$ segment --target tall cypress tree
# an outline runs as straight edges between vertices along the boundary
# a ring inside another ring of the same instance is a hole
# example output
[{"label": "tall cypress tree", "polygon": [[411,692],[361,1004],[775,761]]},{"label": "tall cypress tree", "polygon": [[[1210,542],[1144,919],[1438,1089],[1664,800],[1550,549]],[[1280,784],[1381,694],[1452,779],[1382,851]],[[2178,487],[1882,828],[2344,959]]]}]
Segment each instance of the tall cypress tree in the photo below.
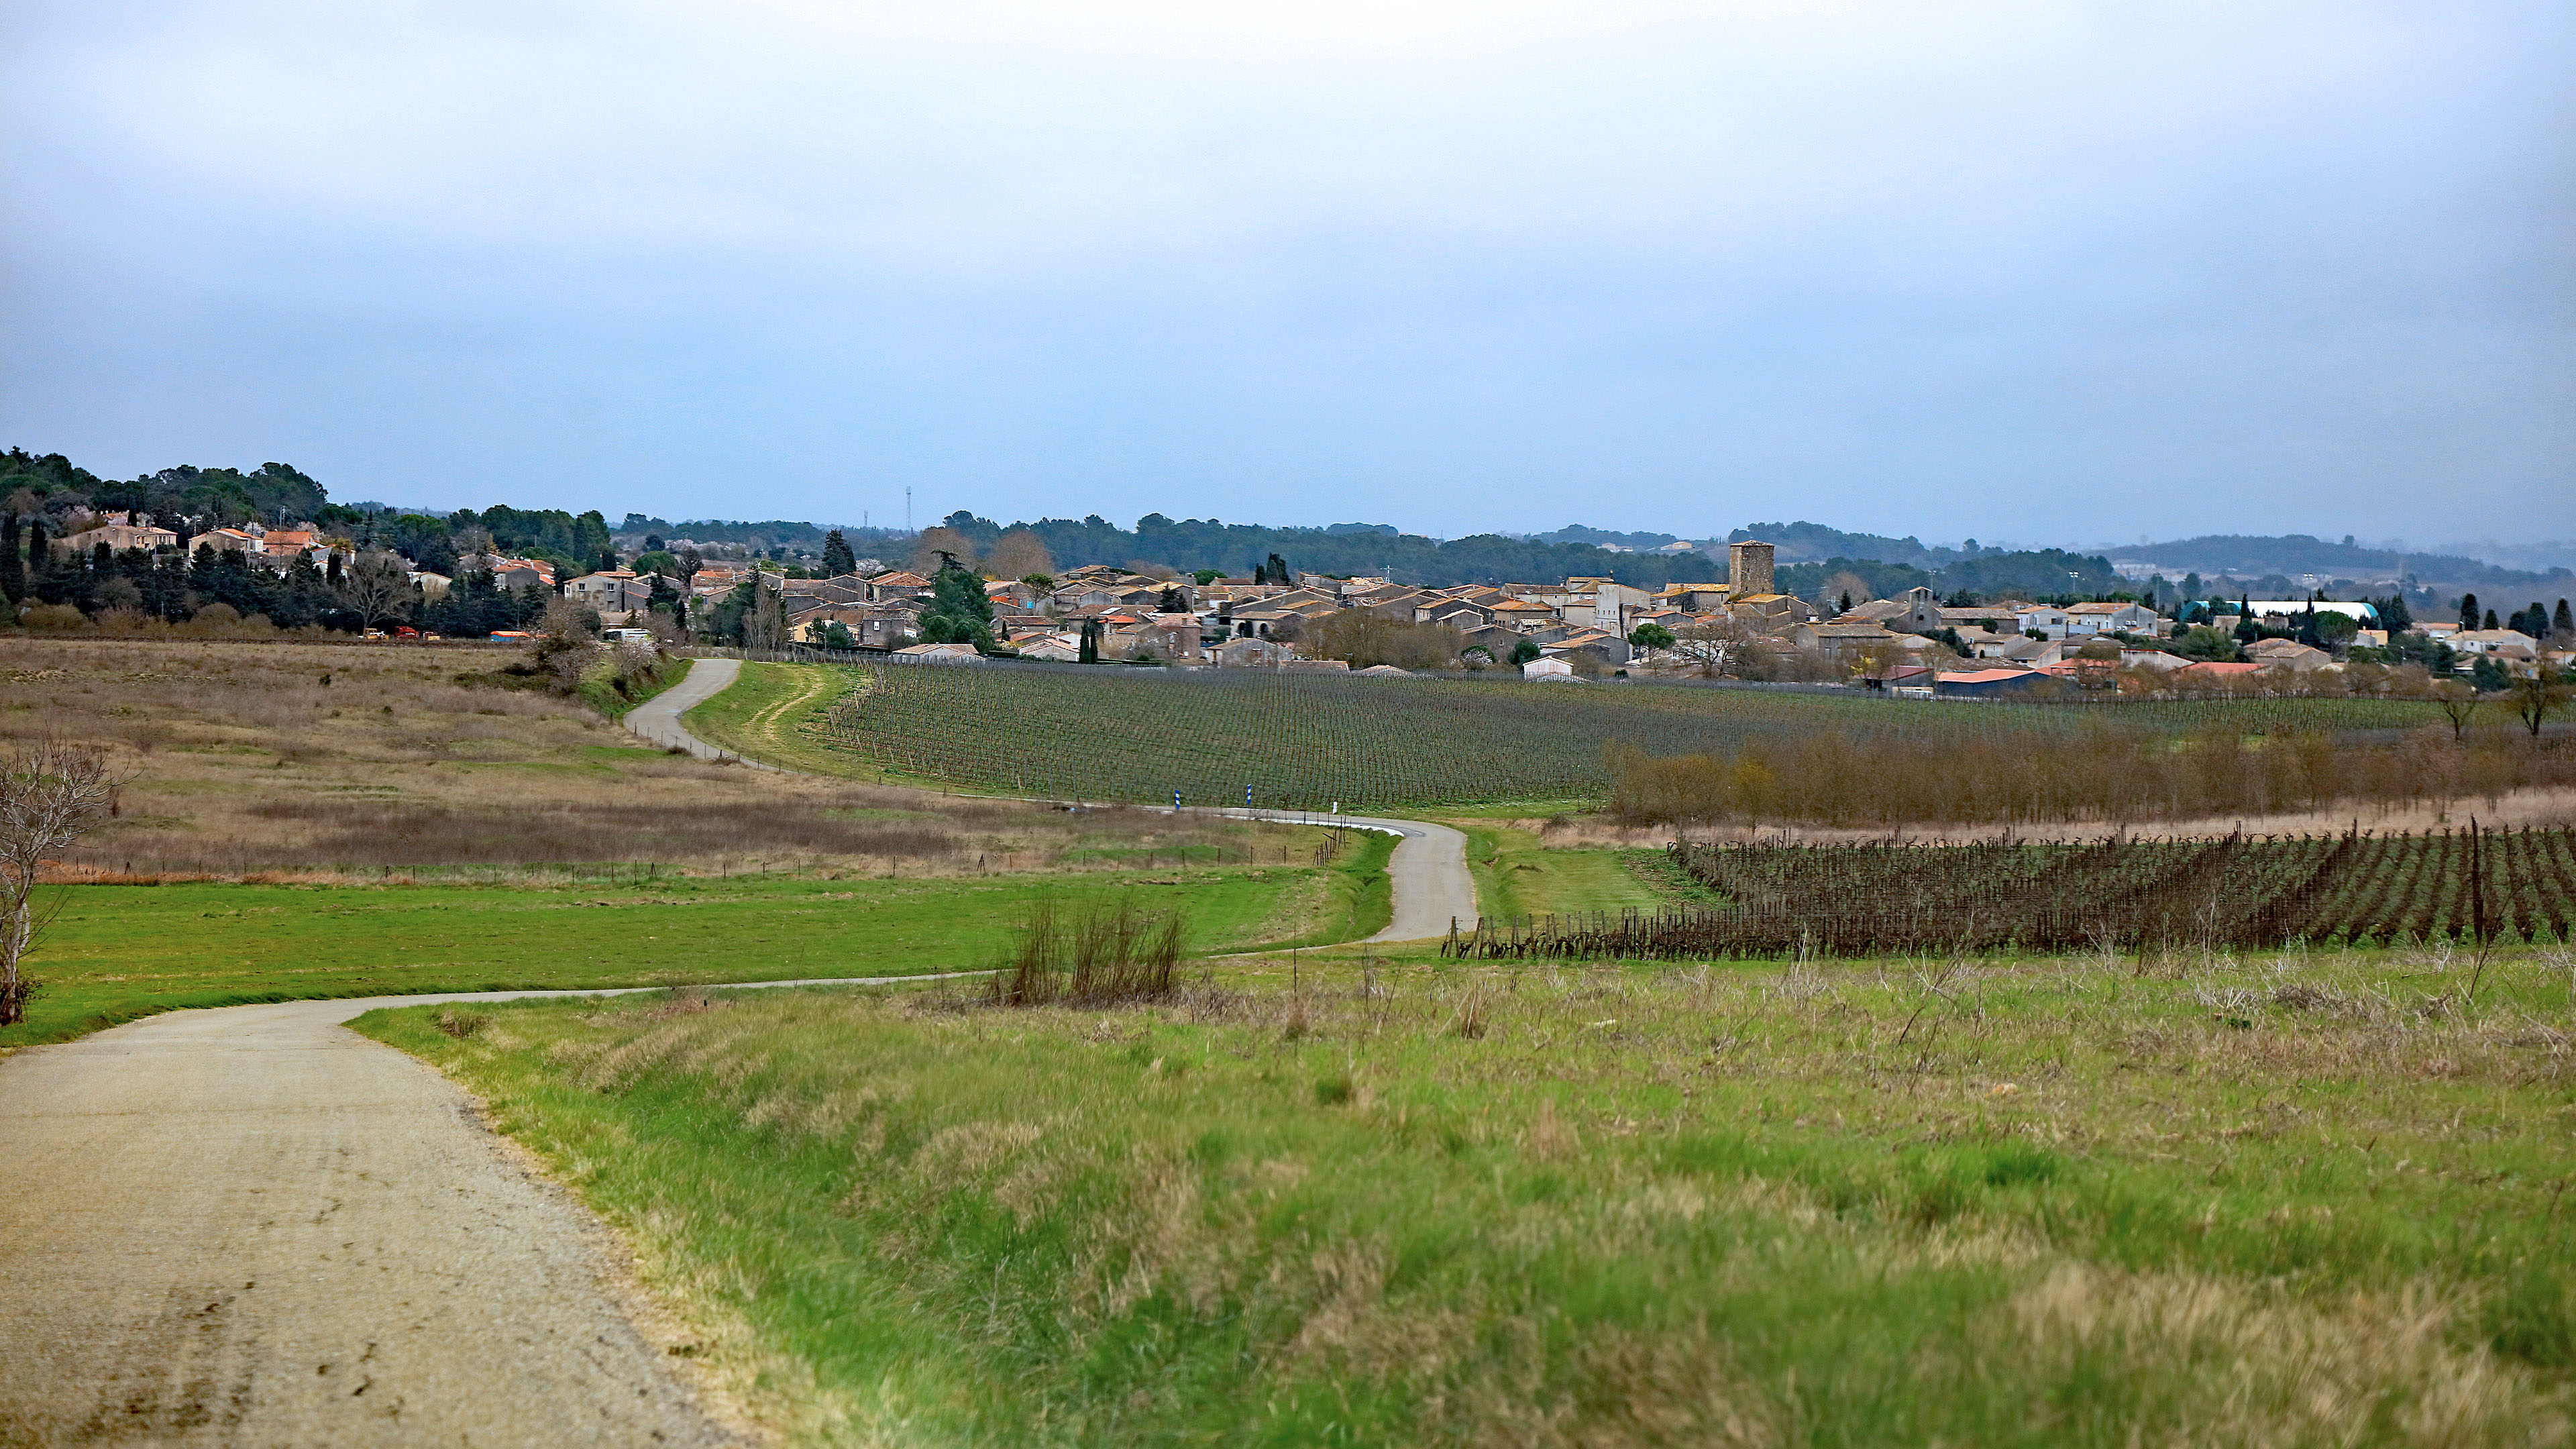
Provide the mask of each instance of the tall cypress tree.
[{"label": "tall cypress tree", "polygon": [[25,580],[21,555],[21,527],[19,518],[13,511],[0,516],[0,596],[13,606],[25,595]]},{"label": "tall cypress tree", "polygon": [[2484,616],[2483,629],[2487,631],[2497,630],[2500,626],[2500,621],[2495,611],[2490,608],[2485,611]]},{"label": "tall cypress tree", "polygon": [[2563,636],[2576,636],[2576,615],[2571,615],[2569,600],[2562,597],[2557,603],[2553,618],[2553,629],[2556,634]]},{"label": "tall cypress tree", "polygon": [[2480,618],[2477,597],[2473,592],[2463,595],[2460,605],[2460,622],[2462,631],[2476,631],[2480,626]]},{"label": "tall cypress tree", "polygon": [[823,549],[823,564],[826,577],[839,577],[856,574],[856,563],[854,554],[840,530],[830,530],[826,536]]}]

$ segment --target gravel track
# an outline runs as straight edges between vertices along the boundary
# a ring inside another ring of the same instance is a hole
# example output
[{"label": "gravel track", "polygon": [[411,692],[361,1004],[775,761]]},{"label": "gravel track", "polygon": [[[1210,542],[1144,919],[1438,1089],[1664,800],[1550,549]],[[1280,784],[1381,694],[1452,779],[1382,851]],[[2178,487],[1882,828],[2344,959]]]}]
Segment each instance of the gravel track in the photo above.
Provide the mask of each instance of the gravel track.
[{"label": "gravel track", "polygon": [[713,1445],[737,1442],[623,1310],[615,1244],[596,1219],[483,1126],[470,1098],[432,1068],[340,1025],[375,1007],[606,993],[509,992],[325,1000],[166,1013],[62,1045],[28,1048],[0,1064],[0,1357],[0,1445]]}]

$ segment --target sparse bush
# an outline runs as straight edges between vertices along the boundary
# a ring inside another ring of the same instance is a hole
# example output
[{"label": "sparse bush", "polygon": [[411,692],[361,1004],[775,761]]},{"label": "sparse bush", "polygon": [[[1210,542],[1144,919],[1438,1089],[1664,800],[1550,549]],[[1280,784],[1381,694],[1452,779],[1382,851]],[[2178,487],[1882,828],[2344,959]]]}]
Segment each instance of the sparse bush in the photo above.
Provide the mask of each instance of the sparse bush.
[{"label": "sparse bush", "polygon": [[582,680],[597,662],[598,640],[591,626],[592,613],[570,599],[558,597],[549,603],[529,647],[529,663],[551,680],[554,690],[567,696],[578,694]]},{"label": "sparse bush", "polygon": [[30,603],[19,610],[19,622],[27,629],[45,632],[67,632],[89,628],[89,622],[79,609],[67,604],[49,604]]}]

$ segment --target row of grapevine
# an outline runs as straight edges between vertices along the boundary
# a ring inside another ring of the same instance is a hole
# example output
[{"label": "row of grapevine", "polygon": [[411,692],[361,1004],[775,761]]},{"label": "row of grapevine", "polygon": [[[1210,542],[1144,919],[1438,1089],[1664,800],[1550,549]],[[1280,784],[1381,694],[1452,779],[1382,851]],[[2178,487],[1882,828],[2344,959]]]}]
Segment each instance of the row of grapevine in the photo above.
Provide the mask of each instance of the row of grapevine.
[{"label": "row of grapevine", "polygon": [[888,773],[1025,795],[1148,803],[1243,804],[1247,787],[1261,807],[1380,809],[1427,803],[1598,797],[1611,780],[1603,748],[1613,741],[1656,755],[1733,751],[1758,740],[1790,745],[1829,731],[1862,746],[1883,742],[2009,741],[2036,749],[2081,738],[2097,712],[1981,709],[1954,704],[1647,684],[1550,684],[1371,678],[1249,670],[1124,669],[997,661],[938,663],[887,660],[848,666],[854,688],[828,712],[825,739]]},{"label": "row of grapevine", "polygon": [[1479,921],[1473,933],[1454,932],[1446,953],[1470,957],[1700,958],[1807,951],[1826,954],[2160,947],[2261,948],[2299,941],[2368,944],[2407,940],[2565,940],[2576,923],[2576,829],[2478,829],[2383,835],[2368,833],[2055,843],[2004,839],[1964,845],[1675,844],[1674,862],[1728,905]]}]

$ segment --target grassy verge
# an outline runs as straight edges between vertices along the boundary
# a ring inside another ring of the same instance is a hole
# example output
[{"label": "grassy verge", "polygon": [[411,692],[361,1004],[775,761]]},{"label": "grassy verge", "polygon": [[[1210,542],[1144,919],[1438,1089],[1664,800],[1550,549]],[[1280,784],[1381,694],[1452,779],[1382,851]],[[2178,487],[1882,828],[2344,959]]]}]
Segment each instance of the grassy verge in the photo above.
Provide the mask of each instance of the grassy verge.
[{"label": "grassy verge", "polygon": [[821,722],[829,706],[861,681],[861,672],[839,667],[745,662],[733,685],[685,713],[683,725],[700,739],[761,762],[822,775],[881,780],[881,772],[864,769],[850,752],[830,748],[806,729]]},{"label": "grassy verge", "polygon": [[1480,911],[1489,916],[1542,915],[1549,913],[1655,907],[1670,903],[1671,896],[1640,875],[1636,862],[1642,852],[1592,848],[1548,849],[1534,831],[1443,814],[1441,818],[1466,834],[1468,864],[1477,886]]},{"label": "grassy verge", "polygon": [[2109,962],[1502,973],[1378,968],[1370,978],[1242,968],[1153,1009],[1012,1012],[846,993],[376,1013],[361,1028],[441,1064],[637,1242],[647,1281],[691,1326],[712,1369],[794,1441],[905,1444],[2531,1444],[2564,1442],[2576,1343],[2576,1241],[2559,1214],[2572,1175],[2568,963],[2526,953],[2495,962],[2471,1006],[2460,961],[2360,954],[2196,963],[2181,977],[2140,978]]},{"label": "grassy verge", "polygon": [[583,680],[579,693],[581,701],[610,721],[620,721],[635,707],[679,684],[687,675],[694,660],[684,657],[664,659],[654,680],[631,694],[621,694],[610,683],[611,671],[604,665]]},{"label": "grassy verge", "polygon": [[1273,947],[1316,946],[1361,940],[1388,927],[1393,915],[1392,882],[1388,866],[1398,838],[1371,832],[1351,832],[1342,858],[1312,879],[1302,899],[1294,933],[1268,943]]},{"label": "grassy verge", "polygon": [[28,964],[43,988],[23,1025],[0,1030],[0,1049],[60,1040],[162,1010],[305,998],[444,991],[699,983],[807,977],[925,974],[990,966],[1036,898],[1071,895],[1094,898],[1132,891],[1147,906],[1180,908],[1196,948],[1233,951],[1288,938],[1322,942],[1367,933],[1368,866],[1348,860],[1336,866],[1185,867],[1150,873],[1022,874],[916,880],[682,876],[567,883],[533,877],[511,885],[271,886],[208,884],[61,887],[61,910]]}]

